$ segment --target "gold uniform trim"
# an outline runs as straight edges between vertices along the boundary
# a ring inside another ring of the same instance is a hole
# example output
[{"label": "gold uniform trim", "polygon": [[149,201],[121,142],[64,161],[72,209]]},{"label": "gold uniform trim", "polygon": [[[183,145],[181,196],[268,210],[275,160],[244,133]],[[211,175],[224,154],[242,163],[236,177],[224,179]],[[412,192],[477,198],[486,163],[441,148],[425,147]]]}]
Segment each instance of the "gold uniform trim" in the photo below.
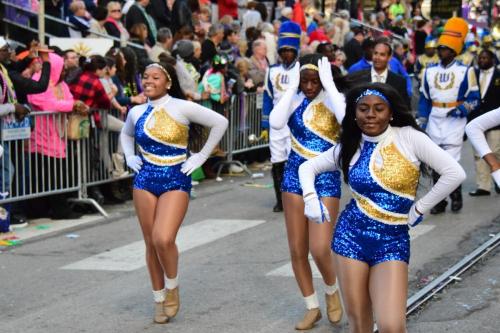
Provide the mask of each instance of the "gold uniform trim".
[{"label": "gold uniform trim", "polygon": [[306,159],[310,159],[315,157],[319,155],[317,152],[312,151],[308,149],[302,145],[300,143],[292,134],[291,137],[291,144],[292,148],[295,152],[301,156]]},{"label": "gold uniform trim", "polygon": [[416,194],[420,173],[419,169],[412,163],[403,156],[394,143],[392,143],[381,148],[380,148],[379,152],[382,158],[382,163],[381,167],[377,167],[374,158],[375,154],[373,154],[370,164],[370,168],[375,180],[385,189],[390,192],[410,199],[414,199]]},{"label": "gold uniform trim", "polygon": [[352,191],[353,196],[357,204],[361,211],[369,217],[382,223],[389,224],[407,224],[408,215],[404,214],[394,213],[381,208],[368,198],[362,196],[356,192]]},{"label": "gold uniform trim", "polygon": [[[341,127],[337,120],[335,116],[326,105],[321,102],[311,106],[311,116],[308,120],[304,119],[304,123],[310,130],[323,139],[333,144],[337,144],[340,134]],[[302,116],[305,117],[306,113]]]},{"label": "gold uniform trim", "polygon": [[187,159],[187,155],[185,154],[174,156],[163,157],[146,152],[143,148],[139,146],[140,151],[143,157],[149,162],[156,165],[161,166],[171,166],[176,165],[183,162]]},{"label": "gold uniform trim", "polygon": [[147,135],[156,141],[165,144],[174,146],[180,148],[186,148],[188,144],[189,127],[176,121],[162,106],[161,108],[153,110],[146,120],[144,129]]}]

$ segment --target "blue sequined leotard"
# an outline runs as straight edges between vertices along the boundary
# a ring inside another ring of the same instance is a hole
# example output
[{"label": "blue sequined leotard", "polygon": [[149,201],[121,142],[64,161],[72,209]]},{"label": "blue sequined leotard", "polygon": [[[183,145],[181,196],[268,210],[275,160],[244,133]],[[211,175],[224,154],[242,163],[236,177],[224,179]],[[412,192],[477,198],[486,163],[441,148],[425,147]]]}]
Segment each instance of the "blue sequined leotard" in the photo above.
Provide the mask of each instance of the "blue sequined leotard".
[{"label": "blue sequined leotard", "polygon": [[175,190],[181,190],[189,193],[191,189],[191,178],[181,172],[181,166],[187,157],[187,148],[189,127],[180,123],[170,116],[163,106],[154,107],[150,106],[139,118],[135,126],[135,137],[143,163],[142,167],[136,176],[134,182],[134,188],[148,191],[159,197],[163,193]]},{"label": "blue sequined leotard", "polygon": [[[409,211],[414,201],[420,173],[418,168],[404,157],[393,142],[387,144],[365,141],[361,150],[359,158],[349,171],[349,184],[352,191],[353,198],[339,217],[331,247],[338,255],[366,262],[371,266],[387,261],[394,260],[409,262],[410,254],[410,244],[407,221]],[[377,157],[381,159],[381,165],[376,164]]]},{"label": "blue sequined leotard", "polygon": [[[312,101],[304,97],[303,101],[292,114],[288,122],[291,133],[291,138],[292,148],[286,164],[281,188],[282,192],[288,192],[302,195],[302,191],[298,175],[298,170],[300,165],[307,160],[319,155],[330,148],[337,143],[340,130],[340,126],[336,119],[334,114],[328,109],[322,101],[318,102]],[[319,197],[335,197],[339,198],[341,194],[340,177],[340,171],[326,172],[318,175],[315,182],[315,187]],[[311,114],[307,120],[304,116],[308,107],[311,108]]]}]

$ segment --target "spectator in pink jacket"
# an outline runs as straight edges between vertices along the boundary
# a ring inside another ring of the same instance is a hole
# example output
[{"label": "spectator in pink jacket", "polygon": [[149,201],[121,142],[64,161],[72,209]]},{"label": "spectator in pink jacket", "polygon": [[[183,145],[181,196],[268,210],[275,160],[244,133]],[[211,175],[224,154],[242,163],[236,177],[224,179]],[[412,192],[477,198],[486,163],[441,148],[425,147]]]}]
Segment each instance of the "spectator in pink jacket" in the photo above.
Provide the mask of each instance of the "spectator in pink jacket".
[{"label": "spectator in pink jacket", "polygon": [[[28,102],[31,104],[33,111],[47,111],[64,112],[68,113],[78,109],[85,111],[86,107],[85,108],[79,100],[75,102],[67,84],[63,80],[62,75],[64,64],[63,58],[51,52],[49,56],[51,67],[49,86],[44,93],[28,95]],[[66,144],[64,140],[64,127],[59,116],[44,116],[35,118],[35,127],[30,139],[30,153],[39,154],[59,159],[58,158],[66,158]],[[39,79],[40,73],[35,73],[32,77],[34,81]]]},{"label": "spectator in pink jacket", "polygon": [[[56,114],[34,116],[34,128],[31,135],[29,147],[32,175],[32,186],[39,192],[48,192],[74,185],[72,179],[73,170],[70,170],[72,164],[67,162],[65,132],[66,118],[58,112],[69,113],[73,111],[83,114],[88,114],[88,108],[83,102],[74,100],[69,88],[63,79],[63,72],[64,62],[63,58],[51,52],[49,58],[51,65],[49,87],[44,93],[28,95],[28,101],[31,105],[34,113],[42,111],[56,111]],[[66,202],[67,194],[59,194],[37,201],[44,201],[45,210],[49,207],[49,217],[56,219],[79,218],[81,214],[74,212],[71,206]],[[40,72],[33,75],[34,80],[39,80]],[[66,184],[68,178],[72,184]]]}]

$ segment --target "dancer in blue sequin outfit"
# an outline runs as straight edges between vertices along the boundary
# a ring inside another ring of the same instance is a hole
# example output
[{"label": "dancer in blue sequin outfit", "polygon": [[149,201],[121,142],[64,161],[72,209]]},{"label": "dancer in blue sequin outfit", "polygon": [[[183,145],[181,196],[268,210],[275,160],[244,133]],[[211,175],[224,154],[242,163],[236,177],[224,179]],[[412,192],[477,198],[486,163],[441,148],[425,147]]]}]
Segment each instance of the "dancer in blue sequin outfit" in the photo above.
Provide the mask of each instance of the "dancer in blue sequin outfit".
[{"label": "dancer in blue sequin outfit", "polygon": [[[185,101],[173,67],[169,65],[155,63],[146,67],[142,82],[145,96],[149,99],[148,103],[136,106],[130,110],[120,136],[127,164],[136,174],[133,193],[134,204],[146,245],[146,260],[152,284],[155,307],[154,322],[165,323],[177,314],[180,305],[177,273],[178,269],[178,252],[175,242],[176,236],[187,210],[191,185],[190,174],[204,163],[222,137],[228,125],[227,119],[211,110],[194,103]],[[199,153],[188,156],[189,123],[197,123],[211,129],[206,143]],[[140,155],[135,155],[135,144]]]},{"label": "dancer in blue sequin outfit", "polygon": [[331,237],[339,207],[340,187],[340,172],[327,172],[319,176],[316,182],[316,187],[318,195],[324,203],[323,215],[329,223],[311,223],[303,214],[304,203],[298,176],[298,169],[301,164],[334,146],[337,142],[340,132],[340,123],[344,115],[345,105],[343,95],[338,91],[333,80],[331,65],[326,58],[316,54],[304,56],[291,72],[289,87],[270,115],[270,124],[273,129],[279,130],[287,125],[290,129],[292,150],[286,163],[282,186],[282,193],[287,233],[293,268],[296,279],[305,301],[307,310],[303,319],[296,325],[296,329],[304,330],[312,328],[321,317],[318,298],[314,290],[311,269],[308,258],[309,251],[321,273],[326,286],[326,299],[328,319],[333,323],[339,322],[342,315],[342,309],[336,283],[336,276],[333,263],[333,255],[330,249]]},{"label": "dancer in blue sequin outfit", "polygon": [[[350,187],[353,197],[339,217],[332,243],[343,301],[349,320],[350,332],[372,332],[375,315],[379,332],[406,332],[406,304],[408,284],[408,264],[410,256],[410,242],[407,225],[414,226],[422,220],[422,215],[450,193],[465,179],[465,173],[458,163],[435,144],[421,130],[408,110],[405,102],[393,88],[385,84],[373,83],[362,85],[351,90],[346,96],[347,106],[339,145],[301,165],[299,175],[304,195],[306,216],[315,221],[323,221],[322,202],[308,199],[317,197],[315,186],[316,175],[342,169],[345,181]],[[429,192],[419,200],[415,200],[422,162],[441,175],[439,180]]]}]

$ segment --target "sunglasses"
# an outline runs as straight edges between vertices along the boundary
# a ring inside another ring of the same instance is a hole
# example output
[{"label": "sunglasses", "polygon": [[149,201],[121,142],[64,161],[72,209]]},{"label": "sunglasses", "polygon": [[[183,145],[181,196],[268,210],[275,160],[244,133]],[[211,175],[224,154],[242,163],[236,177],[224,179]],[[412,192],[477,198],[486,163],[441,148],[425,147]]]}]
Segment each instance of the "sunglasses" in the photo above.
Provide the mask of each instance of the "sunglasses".
[{"label": "sunglasses", "polygon": [[115,9],[113,10],[109,11],[113,13],[116,12],[121,12],[121,9]]}]

